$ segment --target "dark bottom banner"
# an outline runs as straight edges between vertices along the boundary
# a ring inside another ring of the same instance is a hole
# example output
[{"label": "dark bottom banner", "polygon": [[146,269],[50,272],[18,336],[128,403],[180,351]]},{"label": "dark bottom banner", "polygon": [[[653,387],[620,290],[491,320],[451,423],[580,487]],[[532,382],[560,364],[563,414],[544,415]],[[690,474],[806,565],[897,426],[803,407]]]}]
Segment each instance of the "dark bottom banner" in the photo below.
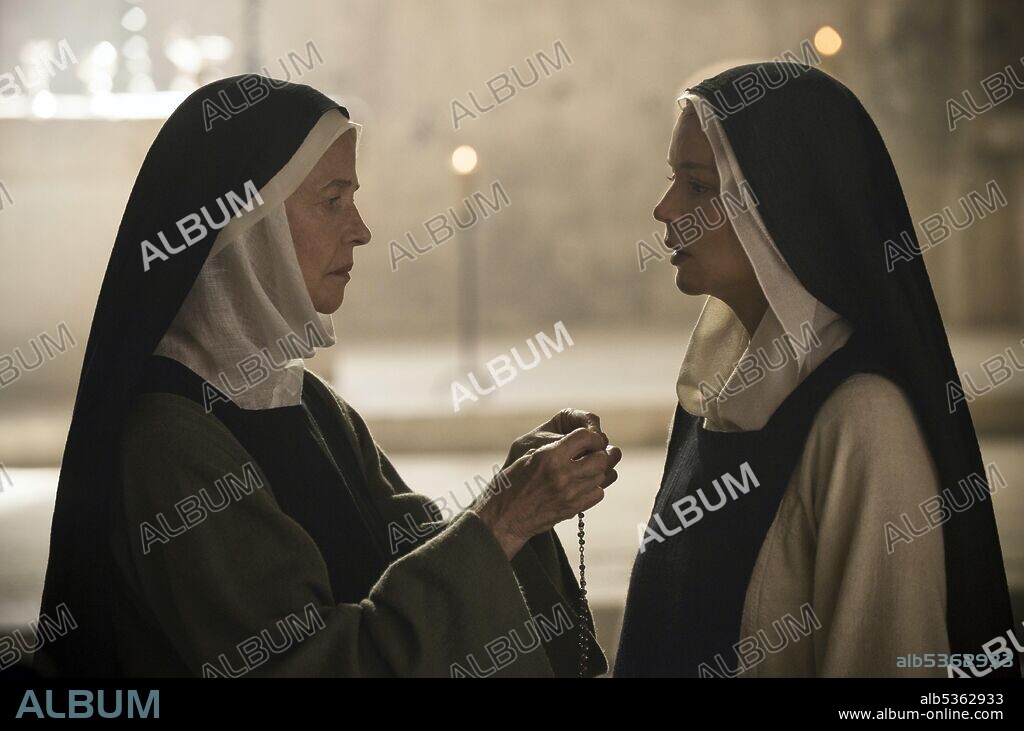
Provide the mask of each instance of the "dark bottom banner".
[{"label": "dark bottom banner", "polygon": [[[795,680],[744,682],[739,690],[727,683],[682,682],[673,696],[681,704],[676,713],[668,713],[663,693],[649,689],[659,709],[652,715],[684,724],[713,710],[720,720],[792,721],[955,720],[1012,721],[1020,725],[1022,680],[963,681],[869,679]],[[337,714],[339,704],[351,704],[352,699],[326,679],[269,680],[224,684],[181,679],[106,681],[47,680],[11,677],[0,681],[0,718],[18,720],[28,718],[164,718],[185,721],[271,721]],[[590,684],[599,695],[590,700],[584,690],[571,712],[576,719],[590,707],[606,709],[610,694],[622,693],[620,712],[633,702],[645,717],[652,712],[652,706],[644,703],[645,690],[634,682]],[[402,685],[402,695],[422,693],[433,709],[446,705],[437,687]],[[425,704],[405,702],[388,706],[388,713],[423,714]],[[502,702],[504,693],[495,689],[495,702]],[[553,713],[555,704],[549,704],[544,713]],[[547,692],[557,692],[549,683]]]}]

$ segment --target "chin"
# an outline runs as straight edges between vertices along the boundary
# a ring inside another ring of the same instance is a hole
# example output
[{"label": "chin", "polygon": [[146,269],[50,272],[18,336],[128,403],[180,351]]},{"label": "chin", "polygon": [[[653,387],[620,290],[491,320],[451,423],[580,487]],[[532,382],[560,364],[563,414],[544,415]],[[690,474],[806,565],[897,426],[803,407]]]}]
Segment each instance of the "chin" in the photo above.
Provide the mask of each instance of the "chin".
[{"label": "chin", "polygon": [[705,288],[690,275],[689,273],[677,268],[675,274],[675,283],[678,290],[684,294],[692,296],[698,296],[706,293]]},{"label": "chin", "polygon": [[342,305],[344,298],[344,286],[339,291],[326,293],[317,298],[314,302],[314,307],[319,314],[330,315],[337,311]]}]

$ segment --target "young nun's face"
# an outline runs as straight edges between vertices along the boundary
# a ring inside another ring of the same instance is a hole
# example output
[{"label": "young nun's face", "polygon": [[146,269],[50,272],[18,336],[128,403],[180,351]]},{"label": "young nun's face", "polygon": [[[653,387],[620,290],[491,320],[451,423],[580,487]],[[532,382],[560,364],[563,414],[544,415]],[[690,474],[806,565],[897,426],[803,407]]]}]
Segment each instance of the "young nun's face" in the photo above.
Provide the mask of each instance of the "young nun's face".
[{"label": "young nun's face", "polygon": [[354,203],[354,195],[359,186],[355,168],[355,130],[349,130],[331,145],[300,186],[285,202],[287,215],[299,265],[308,291],[316,310],[323,314],[334,313],[342,303],[346,286],[351,278],[355,247],[367,244],[371,236]]},{"label": "young nun's face", "polygon": [[679,290],[688,295],[709,294],[730,304],[760,290],[752,267],[729,220],[720,195],[720,182],[711,146],[701,127],[700,120],[692,105],[687,105],[677,121],[670,147],[669,160],[671,185],[652,213],[655,218],[666,225],[665,243],[676,250],[670,261],[676,267],[675,282]]}]

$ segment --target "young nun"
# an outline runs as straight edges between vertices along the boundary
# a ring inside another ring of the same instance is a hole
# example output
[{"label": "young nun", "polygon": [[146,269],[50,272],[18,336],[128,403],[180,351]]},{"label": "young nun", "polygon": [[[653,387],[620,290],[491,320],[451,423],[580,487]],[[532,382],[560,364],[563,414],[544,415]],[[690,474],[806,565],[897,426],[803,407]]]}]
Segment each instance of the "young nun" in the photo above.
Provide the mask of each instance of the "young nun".
[{"label": "young nun", "polygon": [[249,75],[216,81],[192,94],[166,122],[146,158],[127,206],[100,293],[59,483],[42,609],[51,619],[70,614],[76,627],[39,650],[35,665],[43,673],[82,676],[326,676],[579,675],[607,671],[587,610],[577,615],[579,587],[551,526],[600,501],[621,455],[605,438],[595,415],[568,409],[513,444],[500,478],[458,517],[410,491],[355,411],[322,380],[304,368],[303,358],[336,341],[330,314],[341,305],[357,249],[371,238],[354,204],[356,129],[345,109],[308,87]]},{"label": "young nun", "polygon": [[[940,316],[920,255],[887,267],[886,242],[915,234],[898,179],[878,130],[852,93],[832,77],[804,65],[763,63],[731,69],[686,91],[670,146],[671,185],[654,211],[672,248],[676,287],[686,295],[708,295],[684,355],[662,482],[633,567],[615,676],[737,677],[778,676],[947,676],[946,667],[912,667],[908,654],[985,654],[985,644],[1012,629],[1012,615],[986,475],[968,410],[947,407],[947,382],[959,383]],[[977,674],[1020,676],[1017,653],[1005,652],[975,668]]]}]

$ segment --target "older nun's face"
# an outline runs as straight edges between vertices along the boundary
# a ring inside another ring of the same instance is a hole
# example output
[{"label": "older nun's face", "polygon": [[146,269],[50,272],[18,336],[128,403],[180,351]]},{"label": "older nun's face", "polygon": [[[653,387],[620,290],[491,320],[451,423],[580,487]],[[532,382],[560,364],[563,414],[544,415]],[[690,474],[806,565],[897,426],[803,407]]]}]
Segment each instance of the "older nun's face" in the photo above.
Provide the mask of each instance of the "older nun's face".
[{"label": "older nun's face", "polygon": [[323,314],[334,313],[342,304],[346,285],[350,281],[354,260],[354,248],[369,243],[371,235],[355,206],[354,195],[359,186],[355,168],[355,130],[349,130],[332,144],[300,186],[285,202],[287,215],[298,261],[306,286],[316,310]]},{"label": "older nun's face", "polygon": [[712,148],[701,127],[700,119],[693,106],[688,104],[678,119],[670,146],[669,160],[671,185],[652,213],[655,218],[666,225],[665,243],[676,250],[670,260],[676,269],[676,287],[684,293],[691,295],[709,294],[727,302],[732,302],[759,288],[753,269],[729,220],[720,199],[720,182]]}]

